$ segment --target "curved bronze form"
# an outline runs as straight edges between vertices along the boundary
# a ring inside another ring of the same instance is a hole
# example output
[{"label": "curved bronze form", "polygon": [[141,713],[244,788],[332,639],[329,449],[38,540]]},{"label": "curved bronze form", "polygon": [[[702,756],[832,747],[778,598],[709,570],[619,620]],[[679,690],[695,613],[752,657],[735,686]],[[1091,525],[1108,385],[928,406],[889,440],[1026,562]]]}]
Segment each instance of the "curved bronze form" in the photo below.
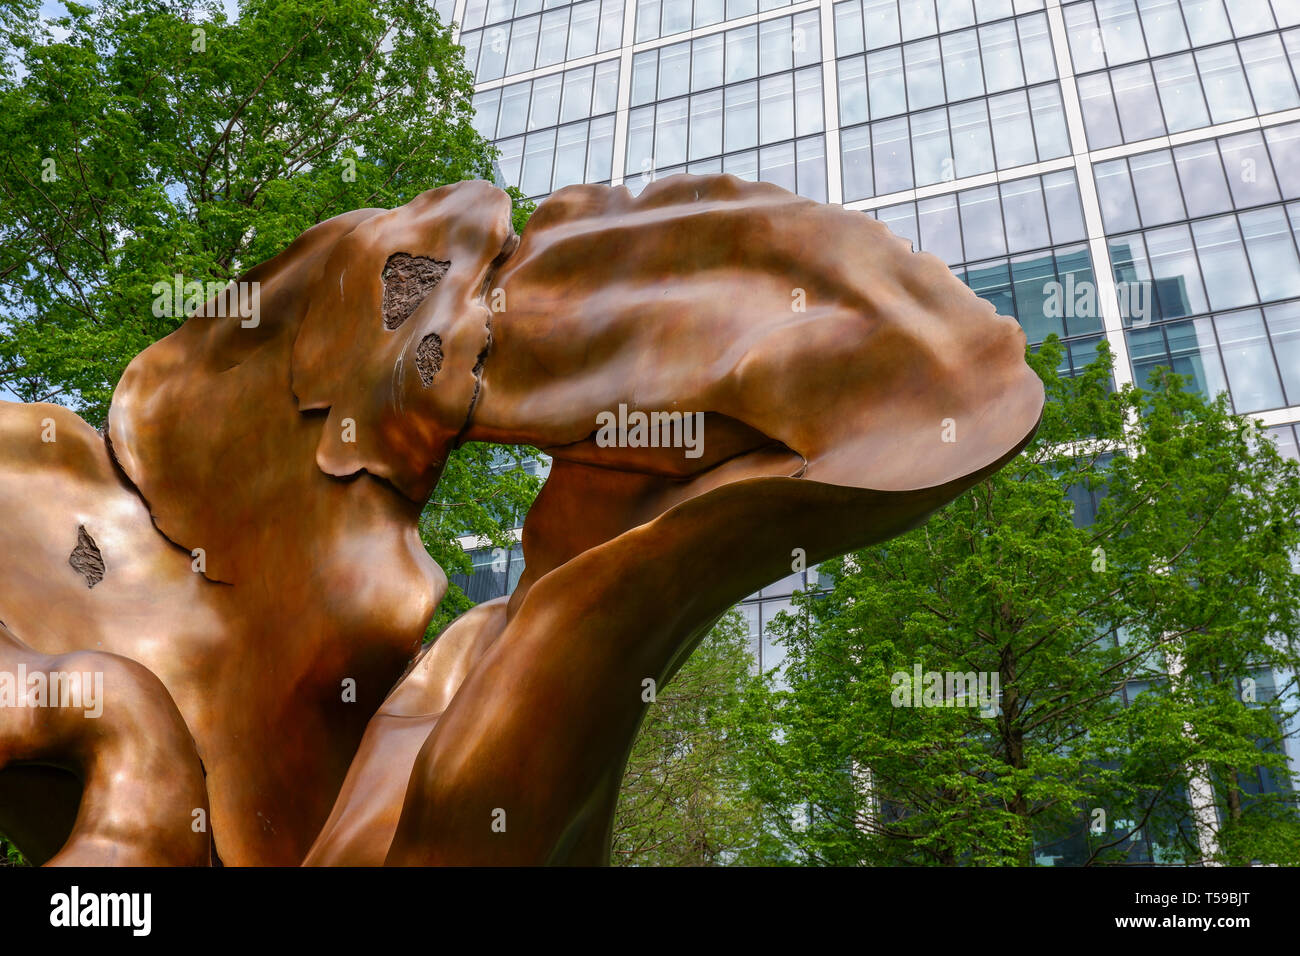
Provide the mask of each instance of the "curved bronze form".
[{"label": "curved bronze form", "polygon": [[[569,186],[541,205],[521,240],[510,233],[508,197],[481,181],[433,189],[397,210],[360,210],[313,227],[280,255],[240,278],[261,290],[258,322],[197,316],[133,361],[115,393],[105,440],[65,409],[0,404],[0,614],[11,656],[95,653],[124,669],[113,734],[149,727],[148,760],[168,762],[169,786],[148,809],[149,833],[124,835],[114,859],[112,828],[81,824],[89,809],[127,799],[85,777],[82,813],[60,853],[78,790],[42,764],[76,768],[77,729],[0,708],[0,826],[40,859],[204,863],[208,841],[177,834],[177,820],[210,803],[214,850],[226,864],[604,863],[621,769],[644,711],[644,681],[666,682],[725,608],[788,570],[796,548],[812,563],[907,530],[1014,456],[1035,430],[1044,392],[1023,360],[1024,334],[947,271],[867,217],[728,176],[669,176],[633,198],[624,187]],[[414,524],[453,447],[467,440],[533,444],[554,456],[553,470],[523,529],[526,572],[513,596],[472,609],[411,663],[447,580],[421,546]],[[648,441],[635,413],[654,413],[678,447]],[[66,808],[57,825],[28,822],[40,797]]]}]

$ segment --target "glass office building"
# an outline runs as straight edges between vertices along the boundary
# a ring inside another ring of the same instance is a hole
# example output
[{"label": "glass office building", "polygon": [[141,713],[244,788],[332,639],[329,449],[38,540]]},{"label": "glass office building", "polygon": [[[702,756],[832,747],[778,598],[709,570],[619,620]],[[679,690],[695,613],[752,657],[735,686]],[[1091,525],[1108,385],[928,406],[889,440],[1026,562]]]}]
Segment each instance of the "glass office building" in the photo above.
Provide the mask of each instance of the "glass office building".
[{"label": "glass office building", "polygon": [[[1297,457],[1300,377],[1300,0],[644,0],[439,0],[438,9],[455,23],[476,83],[477,127],[500,148],[499,179],[538,200],[569,183],[610,183],[638,191],[654,178],[677,172],[725,172],[770,183],[876,217],[948,263],[955,274],[1004,314],[1017,316],[1033,345],[1055,332],[1066,343],[1065,373],[1087,364],[1104,338],[1116,356],[1115,382],[1144,382],[1157,365],[1173,366],[1207,393],[1228,391],[1234,410],[1264,419],[1285,452]],[[765,637],[765,624],[812,580],[794,574],[743,603],[757,660],[765,670],[781,662],[782,650]],[[1097,307],[1054,316],[1043,306],[1049,283],[1096,289]],[[472,582],[484,598],[518,580],[497,561],[491,579]]]}]

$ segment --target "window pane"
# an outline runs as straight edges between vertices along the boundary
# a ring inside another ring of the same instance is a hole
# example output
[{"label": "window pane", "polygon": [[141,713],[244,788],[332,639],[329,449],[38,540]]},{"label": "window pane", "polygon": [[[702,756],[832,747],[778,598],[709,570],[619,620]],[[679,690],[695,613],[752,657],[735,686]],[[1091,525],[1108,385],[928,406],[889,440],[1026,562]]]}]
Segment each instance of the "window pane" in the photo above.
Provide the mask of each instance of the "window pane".
[{"label": "window pane", "polygon": [[1282,126],[1268,128],[1265,133],[1274,167],[1280,180],[1282,195],[1287,198],[1295,198],[1300,195],[1300,124],[1289,124]]},{"label": "window pane", "polygon": [[1117,293],[1125,326],[1131,325],[1130,319],[1135,318],[1133,310],[1124,308],[1126,302],[1131,301],[1133,294],[1130,290],[1153,287],[1151,276],[1141,233],[1109,239],[1108,246]]},{"label": "window pane", "polygon": [[1035,83],[1055,79],[1057,75],[1055,61],[1049,33],[1046,15],[1040,14],[1023,18],[1017,21],[1017,28],[1020,39],[1020,52],[1024,63],[1026,82]]},{"label": "window pane", "polygon": [[726,156],[723,161],[724,172],[748,181],[758,181],[758,157],[756,149],[744,152]]},{"label": "window pane", "polygon": [[461,26],[463,30],[474,30],[484,25],[487,5],[486,0],[468,0]]},{"label": "window pane", "polygon": [[627,146],[625,172],[629,176],[635,174],[653,172],[654,122],[654,106],[648,106],[632,110],[629,115],[628,142]]},{"label": "window pane", "polygon": [[1196,247],[1199,253],[1203,275],[1211,308],[1218,310],[1248,304],[1255,301],[1255,293],[1249,282],[1242,281],[1250,273],[1234,216],[1225,216],[1215,219],[1199,221],[1192,224]]},{"label": "window pane", "polygon": [[760,81],[760,143],[769,143],[784,139],[788,139],[794,137],[794,104],[792,75],[788,73],[765,78]]},{"label": "window pane", "polygon": [[1173,151],[1181,185],[1190,216],[1197,217],[1226,210],[1232,206],[1218,150],[1213,140],[1178,147]]},{"label": "window pane", "polygon": [[1141,16],[1142,25],[1150,55],[1154,57],[1183,50],[1188,47],[1188,41],[1178,0],[1138,0],[1138,6]]},{"label": "window pane", "polygon": [[689,91],[691,43],[687,42],[660,48],[660,61],[658,99],[665,99],[681,95]]},{"label": "window pane", "polygon": [[[1065,301],[1072,302],[1065,315],[1066,333],[1071,336],[1100,332],[1104,328],[1095,294],[1096,285],[1090,256],[1087,247],[1082,245],[1073,248],[1058,250],[1055,256],[1057,272]],[[1088,289],[1095,290],[1090,300],[1082,291]]]},{"label": "window pane", "polygon": [[1198,46],[1220,41],[1231,34],[1229,23],[1220,0],[1182,0],[1182,9],[1192,44]]},{"label": "window pane", "polygon": [[1275,34],[1243,41],[1238,46],[1258,112],[1265,113],[1289,109],[1300,105],[1300,100],[1290,68],[1285,57],[1280,37]]},{"label": "window pane", "polygon": [[1107,74],[1101,73],[1076,79],[1089,147],[1094,149],[1110,147],[1122,141]]},{"label": "window pane", "polygon": [[859,56],[840,60],[837,65],[838,77],[838,96],[841,126],[853,125],[868,120],[865,59]]},{"label": "window pane", "polygon": [[575,4],[572,9],[567,58],[573,59],[593,55],[596,51],[599,26],[599,0],[587,0],[587,2]]},{"label": "window pane", "polygon": [[1040,183],[1038,177],[1001,184],[1003,208],[1009,252],[1044,247],[1051,243]]},{"label": "window pane", "polygon": [[614,119],[611,115],[592,120],[590,127],[586,178],[587,182],[600,182],[610,180],[612,172],[612,153],[614,134]]},{"label": "window pane", "polygon": [[983,76],[979,55],[977,34],[975,30],[967,30],[941,37],[943,66],[949,101],[984,94]]},{"label": "window pane", "polygon": [[908,125],[906,117],[872,124],[874,174],[877,196],[913,187]]},{"label": "window pane", "polygon": [[653,50],[636,54],[633,59],[632,74],[631,105],[636,106],[651,102],[656,98],[657,84],[657,66],[658,50]]},{"label": "window pane", "polygon": [[982,99],[956,105],[949,108],[953,145],[955,153],[955,167],[954,172],[957,177],[966,177],[994,170],[993,148],[986,105]]},{"label": "window pane", "polygon": [[1011,0],[975,0],[975,8],[977,20],[982,23],[1012,15],[1014,9]]},{"label": "window pane", "polygon": [[657,37],[659,29],[660,0],[638,0],[637,7],[635,40],[639,42]]},{"label": "window pane", "polygon": [[541,32],[537,55],[537,66],[541,67],[564,61],[568,30],[569,11],[568,7],[545,12],[541,19]]},{"label": "window pane", "polygon": [[1217,124],[1251,115],[1254,111],[1252,103],[1234,44],[1227,44],[1219,47],[1196,51],[1196,58],[1208,104],[1212,121]]},{"label": "window pane", "polygon": [[899,0],[902,39],[907,40],[934,35],[938,31],[933,0]]},{"label": "window pane", "polygon": [[1054,243],[1070,242],[1083,239],[1085,232],[1078,186],[1073,171],[1063,170],[1042,176],[1050,227]]},{"label": "window pane", "polygon": [[476,77],[479,82],[500,78],[504,75],[507,51],[509,47],[509,25],[492,27],[484,31],[484,38],[479,60],[478,72]]},{"label": "window pane", "polygon": [[613,112],[617,108],[619,64],[619,60],[608,60],[595,65],[595,79],[592,111],[594,115]]},{"label": "window pane", "polygon": [[792,69],[792,46],[791,23],[789,18],[782,17],[760,23],[759,55],[760,75]]},{"label": "window pane", "polygon": [[1285,404],[1281,385],[1261,314],[1256,308],[1248,311],[1216,316],[1215,323],[1235,412],[1244,413],[1280,407]]},{"label": "window pane", "polygon": [[988,92],[997,92],[1025,85],[1024,81],[1014,21],[1004,22],[978,28],[986,86]]},{"label": "window pane", "polygon": [[1053,84],[1029,89],[1029,95],[1033,124],[1039,159],[1046,160],[1068,155],[1070,151],[1069,136],[1058,87]]},{"label": "window pane", "polygon": [[995,185],[963,192],[959,195],[962,229],[966,258],[970,260],[1005,254],[1006,250],[998,191]]},{"label": "window pane", "polygon": [[532,84],[528,81],[504,87],[502,91],[501,113],[497,135],[501,137],[511,136],[524,132],[527,124],[528,111]]},{"label": "window pane", "polygon": [[1158,91],[1170,132],[1178,132],[1201,127],[1210,124],[1208,114],[1192,55],[1186,54],[1153,62]]},{"label": "window pane", "polygon": [[822,95],[822,68],[818,66],[801,70],[795,73],[796,135],[803,136],[823,131],[824,126],[824,101]]},{"label": "window pane", "polygon": [[917,186],[924,186],[953,178],[953,165],[947,125],[947,112],[943,108],[911,115],[912,150],[915,168]]},{"label": "window pane", "polygon": [[520,178],[523,144],[523,136],[497,142],[500,153],[498,165],[503,181],[506,185],[518,187]]},{"label": "window pane", "polygon": [[1114,66],[1145,58],[1147,53],[1133,0],[1095,0],[1095,6],[1108,64]]},{"label": "window pane", "polygon": [[950,265],[962,262],[961,234],[957,210],[956,197],[950,194],[922,200],[917,203],[921,248],[938,256]]},{"label": "window pane", "polygon": [[808,11],[797,15],[793,19],[792,42],[794,66],[799,67],[821,63],[821,46],[819,17],[816,11]]},{"label": "window pane", "polygon": [[900,37],[896,0],[864,0],[863,7],[866,41],[868,48],[880,47],[900,43]]},{"label": "window pane", "polygon": [[1276,206],[1239,214],[1239,219],[1261,302],[1300,296],[1300,266],[1293,238],[1282,207]]},{"label": "window pane", "polygon": [[688,99],[683,98],[658,104],[656,116],[655,147],[654,158],[656,169],[664,168],[686,162],[686,151]]},{"label": "window pane", "polygon": [[1135,200],[1125,160],[1119,159],[1096,164],[1093,169],[1104,225],[1107,232],[1118,232],[1137,228],[1140,224]]},{"label": "window pane", "polygon": [[1003,169],[1034,162],[1035,156],[1033,131],[1030,120],[1025,92],[1016,92],[991,98],[988,100],[998,168]]},{"label": "window pane", "polygon": [[974,15],[970,0],[937,0],[937,11],[940,30],[944,32],[970,26],[975,23]]},{"label": "window pane", "polygon": [[909,109],[913,110],[926,108],[940,104],[944,101],[944,87],[938,39],[931,39],[909,44],[903,48],[906,67],[906,77]]},{"label": "window pane", "polygon": [[1008,264],[1004,262],[985,264],[969,268],[965,281],[975,294],[993,304],[998,313],[1005,316],[1016,317],[1014,298],[1012,294]]},{"label": "window pane", "polygon": [[725,94],[725,151],[730,152],[741,149],[751,148],[757,144],[758,130],[758,97],[757,84],[753,82],[727,87]]},{"label": "window pane", "polygon": [[599,32],[599,50],[603,52],[619,48],[622,43],[623,15],[624,8],[622,0],[602,0],[601,13]]},{"label": "window pane", "polygon": [[862,52],[864,48],[861,9],[858,0],[850,0],[850,2],[837,3],[834,8],[834,24],[837,56],[843,56]]},{"label": "window pane", "polygon": [[584,178],[587,147],[588,124],[583,122],[560,127],[557,133],[555,164],[552,185],[552,189],[558,189],[564,186],[582,182]]},{"label": "window pane", "polygon": [[1149,67],[1146,63],[1111,71],[1112,84],[1125,142],[1131,142],[1165,134],[1160,108]]},{"label": "window pane", "polygon": [[757,74],[757,31],[755,26],[726,32],[726,78],[728,83],[754,78]]},{"label": "window pane", "polygon": [[1129,163],[1143,224],[1148,226],[1186,218],[1178,182],[1170,153],[1164,150],[1132,157]]},{"label": "window pane", "polygon": [[706,26],[718,23],[725,19],[725,0],[695,0],[694,17],[694,25],[697,29]]},{"label": "window pane", "polygon": [[823,136],[816,136],[796,142],[797,154],[797,190],[799,194],[820,202],[827,202],[827,177],[825,159],[825,144]]},{"label": "window pane", "polygon": [[668,36],[691,29],[691,0],[662,0],[661,36]]},{"label": "window pane", "polygon": [[1227,4],[1227,10],[1235,35],[1244,36],[1274,29],[1275,25],[1267,0],[1236,0]]},{"label": "window pane", "polygon": [[845,201],[850,201],[867,198],[873,195],[872,165],[870,143],[870,126],[861,126],[841,130],[841,162],[843,183],[842,187]]},{"label": "window pane", "polygon": [[1273,176],[1271,164],[1260,133],[1250,132],[1234,136],[1222,138],[1219,143],[1225,169],[1228,173],[1228,181],[1237,209],[1276,201],[1280,198]]},{"label": "window pane", "polygon": [[690,122],[690,156],[692,160],[720,154],[722,150],[722,117],[723,93],[720,89],[691,97]]},{"label": "window pane", "polygon": [[793,143],[784,143],[779,145],[766,147],[761,150],[759,156],[760,164],[759,177],[761,181],[775,184],[794,193],[796,185]]},{"label": "window pane", "polygon": [[877,210],[877,219],[888,227],[895,235],[909,240],[914,251],[919,245],[914,203],[908,202],[899,205]]},{"label": "window pane", "polygon": [[590,115],[594,68],[590,66],[569,71],[564,74],[563,92],[560,122],[567,122],[586,117]]},{"label": "window pane", "polygon": [[1287,404],[1300,404],[1300,302],[1290,302],[1265,308],[1266,320],[1285,389]]},{"label": "window pane", "polygon": [[1040,342],[1050,334],[1063,335],[1063,314],[1066,310],[1064,302],[1053,302],[1053,308],[1048,309],[1048,298],[1055,290],[1058,301],[1063,290],[1053,288],[1056,281],[1053,256],[1039,253],[1012,259],[1011,266],[1017,317],[1024,329],[1029,343]]},{"label": "window pane", "polygon": [[1103,68],[1106,64],[1100,31],[1092,4],[1088,3],[1078,3],[1064,8],[1064,16],[1072,62],[1076,73],[1082,73]]},{"label": "window pane", "polygon": [[501,91],[496,89],[475,94],[473,104],[475,115],[474,126],[481,136],[487,139],[494,139]]},{"label": "window pane", "polygon": [[869,54],[867,60],[870,112],[873,117],[879,118],[905,112],[906,108],[906,99],[904,89],[901,48],[896,48]]},{"label": "window pane", "polygon": [[534,80],[531,110],[529,120],[529,129],[534,130],[553,125],[557,122],[563,74],[554,74]]},{"label": "window pane", "polygon": [[692,89],[701,90],[723,85],[724,80],[723,57],[723,44],[724,38],[721,33],[694,40],[692,47]]},{"label": "window pane", "polygon": [[520,188],[527,196],[536,196],[549,192],[550,186],[556,134],[556,130],[552,129],[539,133],[528,134],[524,154],[523,170]]},{"label": "window pane", "polygon": [[535,58],[539,17],[530,17],[515,22],[512,30],[506,74],[511,75],[532,70]]},{"label": "window pane", "polygon": [[1145,235],[1153,281],[1161,318],[1171,318],[1204,313],[1209,309],[1202,287],[1200,273],[1188,228],[1180,225],[1151,231]]},{"label": "window pane", "polygon": [[1166,329],[1169,344],[1171,361],[1163,364],[1170,364],[1175,372],[1190,377],[1202,393],[1209,398],[1227,389],[1226,380],[1223,374],[1210,320],[1206,318],[1169,325]]}]

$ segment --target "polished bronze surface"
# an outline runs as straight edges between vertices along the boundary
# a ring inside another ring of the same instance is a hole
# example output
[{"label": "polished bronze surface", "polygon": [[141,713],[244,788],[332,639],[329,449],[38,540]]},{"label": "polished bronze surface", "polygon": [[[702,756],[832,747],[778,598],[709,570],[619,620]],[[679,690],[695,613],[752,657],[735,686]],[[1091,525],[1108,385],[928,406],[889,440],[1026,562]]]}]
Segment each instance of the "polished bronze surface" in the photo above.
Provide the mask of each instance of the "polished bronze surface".
[{"label": "polished bronze surface", "polygon": [[[1024,335],[946,270],[868,217],[725,176],[669,176],[634,198],[624,187],[570,186],[541,204],[520,241],[511,234],[506,194],[477,181],[432,190],[396,210],[361,210],[321,224],[240,279],[261,289],[257,321],[195,317],[133,361],[114,394],[106,441],[69,412],[50,406],[0,404],[0,614],[13,655],[94,653],[140,670],[118,709],[139,708],[136,724],[172,728],[148,743],[151,760],[171,759],[171,781],[145,835],[123,836],[123,851],[167,862],[198,862],[174,830],[181,803],[194,803],[192,754],[201,758],[215,851],[226,864],[604,863],[617,786],[645,704],[645,682],[663,686],[722,611],[804,559],[808,564],[900,533],[1006,462],[1029,440],[1042,407],[1042,386],[1023,361]],[[474,440],[529,444],[549,451],[555,464],[522,532],[527,569],[514,595],[469,611],[408,666],[447,580],[421,546],[414,523],[454,446]],[[0,828],[52,853],[78,791],[44,765],[67,767],[78,734],[54,723],[38,732],[0,708]],[[677,413],[676,447],[644,447],[635,413]],[[44,793],[62,823],[23,823]],[[57,861],[86,845],[82,816]],[[611,444],[603,425],[621,416],[633,429]],[[168,713],[194,738],[187,755]]]}]

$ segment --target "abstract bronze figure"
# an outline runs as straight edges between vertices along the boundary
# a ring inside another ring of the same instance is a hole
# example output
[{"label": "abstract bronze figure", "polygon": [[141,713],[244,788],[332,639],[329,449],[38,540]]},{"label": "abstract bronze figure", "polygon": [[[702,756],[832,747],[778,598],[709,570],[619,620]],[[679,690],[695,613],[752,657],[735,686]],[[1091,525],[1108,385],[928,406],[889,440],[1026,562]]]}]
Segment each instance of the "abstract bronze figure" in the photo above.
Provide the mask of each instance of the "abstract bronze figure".
[{"label": "abstract bronze figure", "polygon": [[[359,210],[313,227],[281,254],[240,277],[261,290],[258,321],[198,316],[136,358],[117,387],[104,437],[63,408],[0,404],[0,670],[60,667],[59,654],[106,673],[102,735],[55,709],[0,707],[0,828],[39,861],[201,863],[214,851],[225,864],[605,863],[622,767],[645,709],[645,680],[663,686],[727,607],[787,571],[798,548],[810,563],[902,533],[1013,457],[1031,437],[1043,405],[1042,386],[1023,360],[1024,334],[929,257],[866,216],[726,176],[671,176],[634,197],[623,187],[569,186],[544,202],[520,239],[511,233],[508,196],[482,181],[429,190],[398,210]],[[553,470],[522,530],[526,570],[514,594],[465,613],[417,657],[425,626],[448,585],[419,542],[415,522],[452,449],[466,440],[529,444],[553,455]],[[704,431],[693,455],[655,441],[597,441],[598,422],[619,410],[654,414],[667,433],[698,412]],[[159,786],[149,794],[104,783],[146,765]]]}]

